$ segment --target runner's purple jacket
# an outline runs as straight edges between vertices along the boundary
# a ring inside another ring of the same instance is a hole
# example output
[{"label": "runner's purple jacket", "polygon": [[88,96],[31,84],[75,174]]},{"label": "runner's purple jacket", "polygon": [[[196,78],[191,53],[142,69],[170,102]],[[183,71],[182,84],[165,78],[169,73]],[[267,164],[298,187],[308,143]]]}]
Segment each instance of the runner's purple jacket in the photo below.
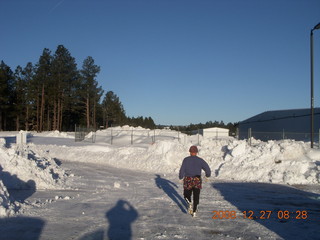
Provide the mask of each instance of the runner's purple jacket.
[{"label": "runner's purple jacket", "polygon": [[185,158],[184,159],[179,172],[179,179],[183,179],[184,177],[188,177],[201,176],[201,170],[203,170],[205,171],[205,175],[206,177],[210,177],[211,175],[211,170],[208,164],[201,158],[197,156],[189,156]]}]

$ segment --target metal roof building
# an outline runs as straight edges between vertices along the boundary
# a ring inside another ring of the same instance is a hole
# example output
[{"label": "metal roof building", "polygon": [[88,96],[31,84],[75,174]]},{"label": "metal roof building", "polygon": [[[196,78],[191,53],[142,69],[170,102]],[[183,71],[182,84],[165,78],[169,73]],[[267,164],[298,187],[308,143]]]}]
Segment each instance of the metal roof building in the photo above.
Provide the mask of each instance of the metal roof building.
[{"label": "metal roof building", "polygon": [[201,134],[206,138],[215,138],[228,137],[229,135],[229,129],[223,128],[214,127],[212,128],[205,128],[200,130],[200,134]]},{"label": "metal roof building", "polygon": [[[238,134],[240,139],[248,139],[250,136],[250,128],[251,130],[251,136],[255,138],[264,141],[270,140],[291,139],[306,141],[310,141],[311,129],[311,113],[310,109],[294,109],[290,110],[285,110],[267,111],[247,119],[239,123],[239,130]],[[314,108],[314,140],[317,141],[319,140],[320,117],[320,108]]]}]

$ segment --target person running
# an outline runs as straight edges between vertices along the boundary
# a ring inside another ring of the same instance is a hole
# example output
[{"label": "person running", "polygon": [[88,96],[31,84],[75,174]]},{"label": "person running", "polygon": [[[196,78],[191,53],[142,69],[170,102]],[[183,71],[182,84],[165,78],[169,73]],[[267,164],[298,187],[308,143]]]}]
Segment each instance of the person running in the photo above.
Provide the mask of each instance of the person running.
[{"label": "person running", "polygon": [[[197,210],[199,202],[200,196],[200,191],[202,188],[202,184],[201,171],[204,170],[207,178],[211,176],[211,170],[209,166],[206,161],[201,158],[197,156],[198,152],[198,148],[195,146],[191,146],[189,150],[190,156],[184,158],[179,172],[179,180],[183,179],[184,194],[184,198],[189,205],[188,212],[194,217],[196,217]],[[192,205],[191,197],[193,194],[193,203]]]}]

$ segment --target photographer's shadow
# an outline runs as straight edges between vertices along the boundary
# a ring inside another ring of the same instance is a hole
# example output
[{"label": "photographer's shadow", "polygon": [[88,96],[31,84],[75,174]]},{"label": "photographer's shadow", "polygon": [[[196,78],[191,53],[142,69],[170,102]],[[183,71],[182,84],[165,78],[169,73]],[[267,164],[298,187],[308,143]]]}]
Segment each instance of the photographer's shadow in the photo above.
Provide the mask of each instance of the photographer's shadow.
[{"label": "photographer's shadow", "polygon": [[125,240],[129,240],[133,237],[132,236],[131,224],[137,219],[139,215],[138,213],[132,205],[128,202],[124,200],[119,200],[115,206],[106,213],[106,218],[109,220],[108,238],[114,240],[118,239]]},{"label": "photographer's shadow", "polygon": [[92,232],[86,234],[79,239],[83,240],[101,240],[105,239],[116,240],[132,240],[132,231],[131,226],[134,221],[138,218],[139,214],[132,205],[128,202],[124,200],[119,200],[113,208],[106,212],[105,216],[109,223],[108,231],[106,231],[102,228],[97,229],[96,231]]}]

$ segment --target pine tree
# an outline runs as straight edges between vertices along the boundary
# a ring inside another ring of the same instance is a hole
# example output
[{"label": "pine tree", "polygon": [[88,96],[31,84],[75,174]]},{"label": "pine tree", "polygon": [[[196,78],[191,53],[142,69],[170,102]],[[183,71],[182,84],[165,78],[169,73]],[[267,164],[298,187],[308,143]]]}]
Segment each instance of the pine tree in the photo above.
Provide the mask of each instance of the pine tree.
[{"label": "pine tree", "polygon": [[9,66],[8,66],[2,61],[1,60],[0,67],[0,130],[9,130],[13,127],[10,123],[12,119],[13,95],[14,76],[13,73]]},{"label": "pine tree", "polygon": [[63,128],[68,129],[72,128],[78,116],[74,116],[76,112],[75,107],[77,103],[76,100],[77,89],[79,85],[79,73],[77,69],[76,61],[71,55],[69,51],[63,45],[59,45],[57,48],[53,57],[52,66],[52,76],[50,85],[52,90],[49,94],[50,94],[50,102],[47,107],[50,108],[51,115],[47,115],[52,117],[52,126],[53,130],[57,130],[61,131]]},{"label": "pine tree", "polygon": [[36,130],[40,132],[43,131],[44,122],[45,106],[46,101],[47,97],[47,92],[51,78],[52,73],[51,72],[51,67],[52,59],[51,52],[49,49],[45,48],[36,65],[36,69],[35,76],[33,79],[33,84],[32,84],[35,94],[36,100],[36,110],[37,108],[36,117]]},{"label": "pine tree", "polygon": [[27,87],[23,74],[23,70],[21,66],[17,66],[17,67],[14,74],[14,80],[15,78],[14,85],[14,106],[15,106],[13,110],[14,111],[16,126],[16,131],[20,131],[20,125],[21,121],[25,121],[26,103],[26,94],[27,90],[26,87]]},{"label": "pine tree", "polygon": [[25,130],[28,131],[30,125],[33,126],[35,117],[34,111],[35,101],[35,92],[33,91],[32,84],[34,78],[35,72],[34,66],[33,66],[31,62],[28,62],[26,66],[23,70],[23,75],[24,81],[26,85],[25,100],[26,100],[25,105],[26,103],[25,110],[25,117],[24,121],[25,126]]},{"label": "pine tree", "polygon": [[106,94],[102,104],[103,104],[104,115],[105,125],[107,127],[113,125],[120,125],[124,123],[125,123],[126,119],[125,112],[121,102],[120,101],[117,95],[112,92],[114,91],[108,91]]},{"label": "pine tree", "polygon": [[103,94],[103,91],[101,87],[98,87],[98,83],[96,80],[97,75],[100,71],[100,67],[96,65],[95,66],[94,59],[90,56],[85,59],[83,63],[82,70],[80,71],[81,77],[81,85],[83,90],[82,93],[83,101],[85,105],[85,110],[86,124],[88,129],[91,125],[95,130],[97,128],[96,124],[97,120],[96,122],[97,107],[99,104],[100,99]]}]

